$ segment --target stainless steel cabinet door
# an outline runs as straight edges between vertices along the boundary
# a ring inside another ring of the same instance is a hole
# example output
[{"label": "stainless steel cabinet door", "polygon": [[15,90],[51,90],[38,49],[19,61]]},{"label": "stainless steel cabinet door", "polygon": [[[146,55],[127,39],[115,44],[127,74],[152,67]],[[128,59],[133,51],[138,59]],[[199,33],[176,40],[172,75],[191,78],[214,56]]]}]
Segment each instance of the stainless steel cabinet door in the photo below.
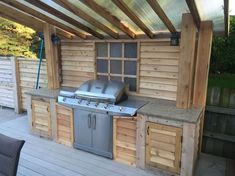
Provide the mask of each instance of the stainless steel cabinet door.
[{"label": "stainless steel cabinet door", "polygon": [[97,150],[101,151],[112,152],[112,117],[106,114],[101,114],[97,113],[92,115],[92,137],[93,147]]},{"label": "stainless steel cabinet door", "polygon": [[91,112],[86,111],[77,109],[75,109],[74,112],[74,131],[75,143],[79,143],[77,144],[82,145],[90,147],[92,146],[92,138],[91,121]]}]

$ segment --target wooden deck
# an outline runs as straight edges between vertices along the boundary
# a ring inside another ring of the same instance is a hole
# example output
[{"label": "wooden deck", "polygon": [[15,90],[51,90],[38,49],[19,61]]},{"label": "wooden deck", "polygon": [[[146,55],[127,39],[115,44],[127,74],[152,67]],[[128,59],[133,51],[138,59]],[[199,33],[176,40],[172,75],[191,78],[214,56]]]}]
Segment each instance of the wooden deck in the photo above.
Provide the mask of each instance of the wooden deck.
[{"label": "wooden deck", "polygon": [[[60,144],[44,139],[29,134],[27,118],[26,115],[22,117],[18,118],[0,124],[0,133],[16,138],[20,139],[24,139],[26,142],[22,150],[18,171],[18,176],[81,176],[152,176],[154,175],[163,176],[166,174],[160,173],[156,173],[154,174],[149,171],[145,171],[137,168],[128,166],[114,161],[85,152],[78,150],[66,147]],[[1,112],[0,116],[2,116]]]}]

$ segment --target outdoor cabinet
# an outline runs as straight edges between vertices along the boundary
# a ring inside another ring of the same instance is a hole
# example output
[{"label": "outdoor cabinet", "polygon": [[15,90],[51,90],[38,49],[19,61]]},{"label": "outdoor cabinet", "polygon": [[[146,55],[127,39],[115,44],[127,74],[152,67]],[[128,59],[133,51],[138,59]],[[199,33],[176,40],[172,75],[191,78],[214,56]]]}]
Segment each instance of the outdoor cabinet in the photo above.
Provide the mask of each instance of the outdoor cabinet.
[{"label": "outdoor cabinet", "polygon": [[181,148],[182,128],[181,128],[149,122],[146,122],[146,156],[145,154],[146,159],[146,163],[147,165],[168,171],[176,173],[180,173],[181,150]]},{"label": "outdoor cabinet", "polygon": [[57,127],[56,138],[56,142],[72,147],[73,145],[74,139],[73,122],[73,109],[56,103],[56,117]]},{"label": "outdoor cabinet", "polygon": [[112,158],[112,148],[113,142],[112,135],[111,130],[112,132],[112,116],[109,115],[105,113],[98,113],[94,112],[94,113],[88,110],[84,110],[77,108],[75,109],[74,110],[74,147],[80,149],[94,153],[100,155],[107,157]]},{"label": "outdoor cabinet", "polygon": [[43,137],[47,137],[50,138],[52,134],[51,123],[51,119],[50,104],[49,102],[40,100],[32,100],[32,131],[37,134]]}]

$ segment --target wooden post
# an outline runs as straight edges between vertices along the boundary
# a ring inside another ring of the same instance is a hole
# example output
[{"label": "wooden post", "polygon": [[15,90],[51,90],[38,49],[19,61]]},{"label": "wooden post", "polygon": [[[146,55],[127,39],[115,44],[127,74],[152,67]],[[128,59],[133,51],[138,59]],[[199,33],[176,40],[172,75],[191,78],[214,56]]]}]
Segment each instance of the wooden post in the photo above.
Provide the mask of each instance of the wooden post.
[{"label": "wooden post", "polygon": [[14,95],[14,106],[15,112],[19,114],[20,113],[22,112],[21,98],[20,91],[21,93],[20,88],[20,77],[19,68],[18,59],[15,57],[11,57],[12,69],[12,74],[14,87],[13,91]]},{"label": "wooden post", "polygon": [[193,84],[194,70],[194,66],[196,35],[197,29],[195,25],[192,17],[191,14],[183,14],[182,19],[181,41],[180,48],[179,72],[178,80],[177,95],[176,104],[177,108],[182,108],[186,109],[190,107],[192,102],[191,103],[192,95]]},{"label": "wooden post", "polygon": [[[210,60],[211,52],[212,41],[213,31],[213,25],[211,21],[205,21],[201,23],[199,31],[199,35],[198,46],[196,63],[195,80],[194,84],[193,105],[196,106],[201,106],[205,109],[207,93],[208,77]],[[200,128],[199,151],[201,151],[202,141],[203,132],[204,120],[204,113],[205,115],[204,111],[201,119]]]},{"label": "wooden post", "polygon": [[59,65],[58,50],[57,46],[53,45],[51,38],[52,34],[55,33],[55,27],[47,23],[45,23],[43,28],[44,34],[45,50],[47,66],[48,87],[50,89],[56,89],[60,87],[59,74]]}]

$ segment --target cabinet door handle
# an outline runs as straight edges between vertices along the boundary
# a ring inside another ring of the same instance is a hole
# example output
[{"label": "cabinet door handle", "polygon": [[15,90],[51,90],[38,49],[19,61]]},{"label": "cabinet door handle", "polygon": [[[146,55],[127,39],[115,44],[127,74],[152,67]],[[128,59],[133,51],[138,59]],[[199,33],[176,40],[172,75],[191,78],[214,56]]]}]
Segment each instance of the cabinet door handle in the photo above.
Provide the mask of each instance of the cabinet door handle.
[{"label": "cabinet door handle", "polygon": [[93,129],[96,129],[96,115],[93,115],[93,121],[92,126],[93,124]]},{"label": "cabinet door handle", "polygon": [[91,114],[88,114],[88,128],[91,128]]}]

